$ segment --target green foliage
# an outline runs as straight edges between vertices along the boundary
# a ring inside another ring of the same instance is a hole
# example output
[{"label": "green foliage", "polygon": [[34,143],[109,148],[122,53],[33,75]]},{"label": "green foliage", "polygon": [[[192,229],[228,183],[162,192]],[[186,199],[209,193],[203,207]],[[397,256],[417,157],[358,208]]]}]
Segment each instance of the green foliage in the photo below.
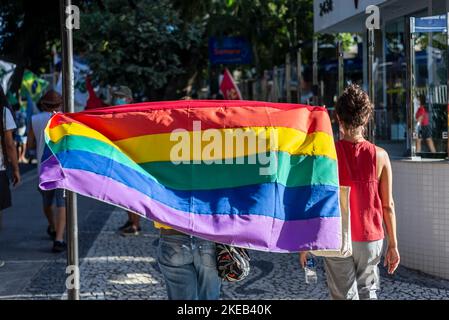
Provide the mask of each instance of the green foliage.
[{"label": "green foliage", "polygon": [[[203,75],[208,64],[207,45],[209,36],[244,36],[252,43],[254,56],[254,65],[247,68],[255,67],[260,74],[265,70],[284,63],[286,53],[296,47],[299,39],[308,40],[313,34],[313,1],[276,0],[272,1],[256,0],[194,0],[190,1],[180,0],[147,0],[135,1],[136,9],[131,8],[126,0],[105,0],[103,10],[95,3],[86,6],[82,10],[81,30],[76,32],[76,48],[83,48],[97,79],[103,84],[125,84],[138,91],[151,95],[151,91],[161,89],[174,84],[179,92],[196,74]],[[174,79],[180,79],[180,75],[185,76],[185,81],[173,84]]]},{"label": "green foliage", "polygon": [[0,58],[15,63],[17,67],[13,76],[12,81],[11,89],[15,91],[20,88],[22,76],[25,69],[29,69],[36,73],[49,72],[48,67],[51,61],[50,43],[51,43],[60,36],[58,13],[58,6],[52,1],[43,2],[41,1],[17,0],[2,0],[0,3]]},{"label": "green foliage", "polygon": [[225,6],[221,1],[211,1],[210,10],[209,8],[210,18],[208,25],[208,33],[215,36],[226,35],[234,35],[245,36],[252,42],[255,59],[254,63],[259,73],[276,65],[284,63],[285,59],[285,54],[296,47],[299,40],[311,40],[313,33],[313,0],[298,1],[288,0],[275,0],[271,1],[259,0],[234,0],[232,1],[227,1]]},{"label": "green foliage", "polygon": [[[208,37],[213,36],[244,36],[252,43],[255,62],[250,66],[239,66],[248,69],[255,68],[260,75],[263,71],[284,63],[286,53],[296,51],[299,39],[305,43],[303,59],[305,64],[311,63],[311,42],[313,35],[313,0],[115,0],[74,0],[81,10],[81,29],[74,32],[74,53],[87,59],[93,71],[96,82],[105,85],[123,84],[129,86],[136,92],[151,98],[171,99],[179,97],[184,89],[197,81],[199,77],[208,78]],[[51,61],[50,48],[54,45],[60,49],[60,43],[58,2],[50,1],[4,0],[0,2],[0,35],[1,43],[0,54],[10,58],[17,64],[37,72],[41,70],[47,72]]]},{"label": "green foliage", "polygon": [[349,33],[340,33],[335,37],[337,40],[342,42],[343,50],[346,51],[352,46],[356,44],[355,40],[353,35]]},{"label": "green foliage", "polygon": [[127,85],[135,92],[151,95],[151,90],[158,90],[167,85],[170,79],[183,73],[185,69],[180,60],[180,56],[183,51],[187,51],[202,44],[202,37],[203,31],[201,26],[184,23],[178,13],[173,7],[170,1],[164,0],[148,0],[136,2],[136,9],[131,8],[126,0],[108,0],[103,2],[105,7],[103,11],[94,4],[85,6],[81,19],[81,29],[75,32],[75,47],[82,50],[94,72],[94,77],[103,84],[118,85]]}]

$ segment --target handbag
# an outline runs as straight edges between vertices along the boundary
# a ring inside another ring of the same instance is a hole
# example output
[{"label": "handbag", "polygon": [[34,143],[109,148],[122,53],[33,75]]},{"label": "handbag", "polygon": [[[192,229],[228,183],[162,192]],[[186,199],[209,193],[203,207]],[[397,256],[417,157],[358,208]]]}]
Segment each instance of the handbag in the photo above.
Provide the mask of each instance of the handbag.
[{"label": "handbag", "polygon": [[217,243],[216,245],[217,259],[217,267],[218,273],[221,278],[230,282],[236,282],[244,280],[249,274],[250,270],[250,257],[248,251],[245,249]]},{"label": "handbag", "polygon": [[341,219],[341,245],[340,249],[334,250],[325,250],[311,251],[310,253],[318,257],[327,257],[346,258],[352,256],[352,244],[351,229],[350,208],[349,201],[350,191],[350,187],[346,187],[340,186],[340,197]]}]

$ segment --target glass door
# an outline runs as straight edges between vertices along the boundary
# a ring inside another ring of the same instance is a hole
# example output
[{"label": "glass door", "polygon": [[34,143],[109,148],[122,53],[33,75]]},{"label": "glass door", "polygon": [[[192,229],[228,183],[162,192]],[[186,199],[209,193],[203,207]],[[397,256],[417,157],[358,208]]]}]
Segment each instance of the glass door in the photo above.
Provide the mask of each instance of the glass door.
[{"label": "glass door", "polygon": [[413,155],[420,156],[424,158],[443,158],[447,157],[448,141],[448,54],[447,15],[418,18],[411,18],[412,47],[411,54],[411,60],[413,79],[412,93],[413,101],[413,108],[409,111],[413,113],[413,134],[411,143]]}]

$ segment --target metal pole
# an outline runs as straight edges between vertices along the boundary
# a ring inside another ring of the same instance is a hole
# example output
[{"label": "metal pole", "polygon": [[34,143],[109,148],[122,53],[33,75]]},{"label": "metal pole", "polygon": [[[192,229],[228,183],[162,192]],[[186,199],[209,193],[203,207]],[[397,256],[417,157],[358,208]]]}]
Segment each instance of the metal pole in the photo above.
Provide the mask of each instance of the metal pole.
[{"label": "metal pole", "polygon": [[[62,87],[64,107],[64,112],[74,112],[74,89],[73,66],[73,43],[72,28],[67,27],[66,22],[67,17],[66,13],[70,13],[71,0],[60,0],[60,18],[61,28],[62,50]],[[79,268],[78,245],[77,203],[77,198],[75,193],[66,191],[67,225],[67,240],[68,244],[67,259],[67,266],[74,272],[73,283],[68,289],[68,300],[79,300]]]},{"label": "metal pole", "polygon": [[337,95],[340,96],[343,94],[344,88],[344,55],[342,41],[338,41],[337,44],[338,65],[338,86]]},{"label": "metal pole", "polygon": [[302,94],[302,86],[303,82],[302,71],[302,47],[298,48],[297,57],[297,77],[298,81],[297,90],[297,103],[300,104],[301,104]]},{"label": "metal pole", "polygon": [[[446,50],[447,54],[446,62],[447,74],[447,87],[446,91],[447,107],[447,127],[448,125],[447,131],[449,136],[449,14],[448,12],[446,15],[446,21],[447,25],[446,30],[447,43],[446,41],[447,46]],[[448,157],[449,159],[449,137],[448,138],[447,149]],[[449,9],[449,1],[446,1],[446,11],[448,11]]]},{"label": "metal pole", "polygon": [[286,56],[285,73],[285,81],[286,97],[286,101],[287,103],[291,103],[291,85],[290,87],[291,81],[291,57],[289,52]]},{"label": "metal pole", "polygon": [[319,92],[318,73],[318,37],[314,35],[313,42],[313,88],[314,94],[313,99],[313,103],[315,106],[319,104],[319,100],[318,98]]},{"label": "metal pole", "polygon": [[[375,111],[375,94],[374,73],[375,53],[375,29],[369,29],[368,32],[367,42],[368,48],[368,81],[369,95],[371,99],[373,105],[374,111]],[[369,121],[368,126],[368,140],[374,143],[375,141],[375,112],[373,114],[373,118]]]},{"label": "metal pole", "polygon": [[415,38],[414,29],[414,18],[412,17],[406,21],[406,35],[407,39],[406,43],[407,57],[407,99],[406,103],[407,107],[407,142],[408,156],[412,157],[412,158],[416,156],[416,146],[414,142],[415,137],[417,133],[415,132],[414,127],[414,107],[415,75],[414,76],[415,68],[415,57],[414,42]]},{"label": "metal pole", "polygon": [[275,66],[273,70],[273,98],[272,96],[273,101],[271,102],[279,102],[278,87],[278,68]]}]

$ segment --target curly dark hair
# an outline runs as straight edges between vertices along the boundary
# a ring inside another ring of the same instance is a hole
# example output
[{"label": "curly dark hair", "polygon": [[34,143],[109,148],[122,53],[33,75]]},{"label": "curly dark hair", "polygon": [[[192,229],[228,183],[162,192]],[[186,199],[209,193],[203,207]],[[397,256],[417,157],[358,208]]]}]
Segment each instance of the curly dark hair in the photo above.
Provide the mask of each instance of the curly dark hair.
[{"label": "curly dark hair", "polygon": [[343,94],[339,98],[336,104],[336,114],[345,127],[349,129],[354,129],[367,124],[373,112],[373,106],[369,97],[369,96],[360,86],[353,84],[346,88]]}]

